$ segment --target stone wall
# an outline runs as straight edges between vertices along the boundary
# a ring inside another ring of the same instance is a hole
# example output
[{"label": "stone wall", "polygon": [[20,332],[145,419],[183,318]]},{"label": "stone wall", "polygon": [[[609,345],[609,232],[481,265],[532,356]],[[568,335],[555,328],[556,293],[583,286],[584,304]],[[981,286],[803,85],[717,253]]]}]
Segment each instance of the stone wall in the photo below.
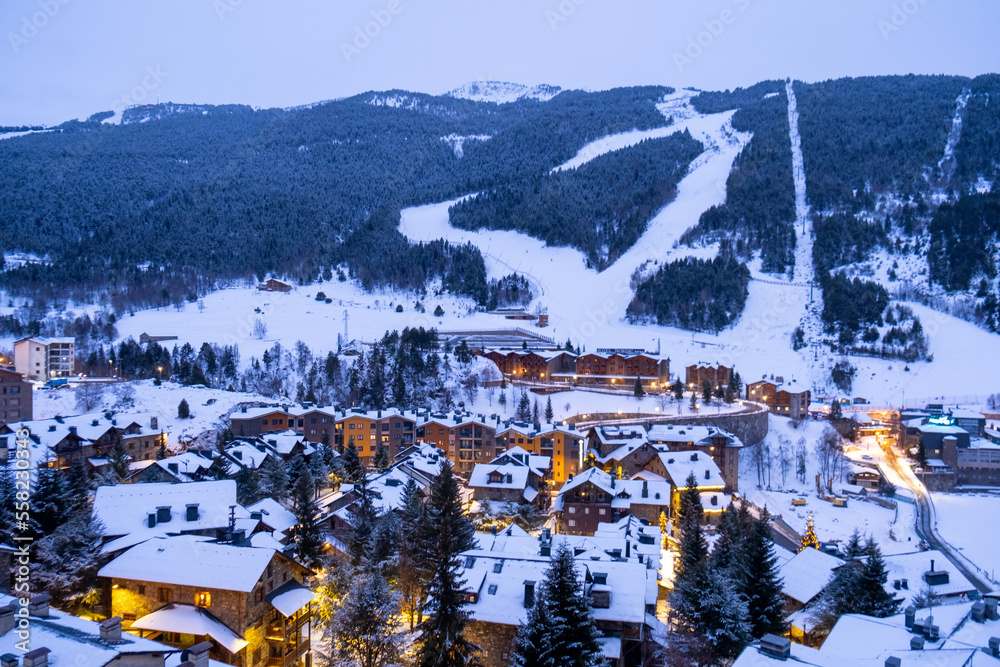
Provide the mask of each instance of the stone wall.
[{"label": "stone wall", "polygon": [[953,472],[932,473],[916,472],[916,475],[926,487],[929,491],[934,492],[950,491],[954,489],[957,483],[957,475]]},{"label": "stone wall", "polygon": [[512,663],[514,647],[514,641],[517,631],[517,626],[473,621],[468,626],[466,632],[467,639],[481,648],[482,652],[478,656],[483,667],[509,667]]},{"label": "stone wall", "polygon": [[639,413],[588,413],[585,420],[582,415],[566,419],[567,423],[581,423],[608,422],[646,424],[655,423],[692,424],[714,426],[735,435],[748,447],[757,444],[765,438],[768,432],[768,418],[769,412],[766,406],[755,403],[745,402],[745,409],[734,413],[712,414],[707,411],[703,414],[683,416],[665,416],[661,414]]}]

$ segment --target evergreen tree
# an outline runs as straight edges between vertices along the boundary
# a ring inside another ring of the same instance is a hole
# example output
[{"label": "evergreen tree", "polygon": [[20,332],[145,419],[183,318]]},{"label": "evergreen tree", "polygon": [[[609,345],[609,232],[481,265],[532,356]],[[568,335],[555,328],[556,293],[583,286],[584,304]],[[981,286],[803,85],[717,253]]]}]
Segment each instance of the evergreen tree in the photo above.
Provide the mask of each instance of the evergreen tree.
[{"label": "evergreen tree", "polygon": [[17,506],[15,481],[13,472],[5,465],[0,467],[0,543],[7,544],[14,544],[13,538],[19,533],[15,530],[16,524],[16,510]]},{"label": "evergreen tree", "polygon": [[532,407],[532,411],[531,415],[532,423],[536,424],[540,423],[540,413],[539,409],[538,400],[536,396],[533,401]]},{"label": "evergreen tree", "polygon": [[66,474],[68,479],[68,489],[71,507],[76,511],[85,511],[89,512],[91,507],[91,497],[90,481],[87,469],[83,462],[82,458],[75,458]]},{"label": "evergreen tree", "polygon": [[820,545],[816,533],[812,513],[810,513],[807,525],[807,530],[802,539],[802,545],[799,550],[800,551],[808,547],[819,549]]},{"label": "evergreen tree", "polygon": [[674,396],[675,400],[679,401],[683,398],[684,386],[680,379],[679,379],[671,386],[671,390]]},{"label": "evergreen tree", "polygon": [[319,565],[319,559],[322,549],[322,543],[316,518],[319,510],[315,500],[315,486],[311,473],[306,469],[299,477],[294,486],[292,495],[294,504],[293,509],[296,519],[296,524],[293,529],[293,538],[295,542],[296,554],[300,562],[314,568]]},{"label": "evergreen tree", "polygon": [[115,431],[114,444],[107,455],[108,464],[105,478],[112,480],[115,485],[123,482],[129,477],[129,465],[131,458],[128,454],[122,441],[120,434]]},{"label": "evergreen tree", "polygon": [[856,593],[853,606],[856,611],[844,613],[857,613],[882,618],[890,616],[896,613],[899,605],[885,588],[888,576],[880,548],[874,540],[869,538],[864,550],[863,564],[860,569],[856,585]]},{"label": "evergreen tree", "polygon": [[424,528],[427,518],[424,504],[420,497],[415,479],[410,478],[404,487],[401,497],[400,536],[398,550],[396,588],[402,596],[403,611],[408,614],[411,632],[413,630],[424,588],[429,572],[427,536]]},{"label": "evergreen tree", "polygon": [[399,663],[403,650],[403,639],[395,629],[395,616],[399,608],[399,595],[390,588],[378,569],[355,572],[347,592],[335,609],[330,620],[334,648],[338,665],[353,665],[357,667],[384,667]]},{"label": "evergreen tree", "polygon": [[645,391],[643,388],[640,377],[637,376],[635,382],[633,391],[635,398],[641,398],[645,395]]},{"label": "evergreen tree", "polygon": [[675,565],[675,584],[689,575],[696,576],[698,571],[703,568],[707,560],[708,549],[702,528],[702,520],[703,510],[700,500],[700,495],[697,489],[697,483],[692,472],[687,479],[687,486],[681,493],[677,520],[679,525],[680,535],[679,553]]},{"label": "evergreen tree", "polygon": [[182,399],[178,406],[178,419],[186,419],[190,418],[190,409],[186,399]]},{"label": "evergreen tree", "polygon": [[64,607],[77,604],[100,589],[97,573],[101,565],[99,545],[104,529],[100,521],[88,511],[76,513],[67,521],[36,543],[32,575],[33,585],[51,595]]},{"label": "evergreen tree", "polygon": [[364,477],[364,469],[356,447],[353,441],[350,441],[343,455],[344,479],[345,483],[356,483]]},{"label": "evergreen tree", "polygon": [[31,510],[30,522],[37,539],[50,535],[69,518],[72,507],[70,503],[70,491],[63,474],[60,470],[42,465],[37,469],[37,477],[31,495]]},{"label": "evergreen tree", "polygon": [[459,486],[446,459],[432,485],[427,505],[427,537],[433,566],[427,589],[426,617],[420,627],[416,662],[419,667],[464,667],[472,662],[479,649],[465,638],[464,633],[469,620],[464,611],[465,599],[461,586],[459,554],[474,547],[474,528],[462,508]]},{"label": "evergreen tree", "polygon": [[370,557],[372,537],[375,531],[377,521],[379,517],[369,485],[368,477],[362,474],[360,479],[354,483],[354,490],[358,496],[357,501],[351,506],[352,526],[350,537],[348,543],[348,550],[352,565],[360,565]]},{"label": "evergreen tree", "polygon": [[746,602],[751,634],[758,638],[769,633],[781,635],[786,631],[783,619],[782,586],[778,571],[777,558],[774,552],[770,522],[770,516],[765,508],[759,518],[753,521],[752,528],[742,542],[738,555],[735,577],[736,588]]},{"label": "evergreen tree", "polygon": [[262,498],[260,483],[256,471],[249,467],[240,467],[235,476],[235,480],[237,487],[237,502],[243,506],[252,505]]},{"label": "evergreen tree", "polygon": [[554,417],[554,412],[552,406],[551,396],[548,395],[544,414],[546,422],[551,423]]},{"label": "evergreen tree", "polygon": [[550,665],[554,667],[596,667],[604,663],[589,598],[583,592],[576,570],[576,563],[572,552],[564,543],[560,543],[545,574],[545,578],[527,622],[519,631],[515,646],[514,664],[518,667],[538,667]]},{"label": "evergreen tree", "polygon": [[701,564],[689,572],[688,576],[675,583],[675,588],[670,599],[676,626],[676,633],[690,633],[704,637],[716,660],[733,660],[751,640],[750,625],[747,620],[747,604],[736,591],[726,572]]},{"label": "evergreen tree", "polygon": [[384,444],[380,442],[377,447],[375,455],[373,459],[373,465],[376,470],[380,472],[385,470],[390,465],[389,454],[387,449]]},{"label": "evergreen tree", "polygon": [[519,421],[527,421],[530,417],[530,402],[526,392],[522,388],[518,404],[515,414],[515,419]]},{"label": "evergreen tree", "polygon": [[282,461],[273,456],[267,456],[260,468],[259,488],[262,495],[281,502],[288,496],[289,478]]},{"label": "evergreen tree", "polygon": [[710,403],[712,396],[713,391],[711,383],[707,378],[702,381],[702,397],[703,401],[706,405]]},{"label": "evergreen tree", "polygon": [[162,460],[168,458],[168,453],[164,443],[161,442],[160,446],[157,448],[155,456],[157,461]]}]

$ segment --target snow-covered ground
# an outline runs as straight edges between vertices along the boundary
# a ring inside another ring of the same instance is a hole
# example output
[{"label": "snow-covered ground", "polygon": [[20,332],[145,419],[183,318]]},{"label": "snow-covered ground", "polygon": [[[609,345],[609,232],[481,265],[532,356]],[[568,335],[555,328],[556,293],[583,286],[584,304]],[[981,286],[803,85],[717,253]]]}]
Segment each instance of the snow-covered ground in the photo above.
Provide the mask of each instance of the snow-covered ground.
[{"label": "snow-covered ground", "polygon": [[678,131],[673,126],[667,126],[646,130],[633,130],[606,136],[586,144],[574,157],[560,165],[553,168],[550,172],[575,169],[606,153],[635,145],[647,139],[666,137]]},{"label": "snow-covered ground", "polygon": [[[754,448],[745,448],[740,461],[740,492],[756,505],[767,508],[773,515],[778,515],[799,534],[804,534],[811,513],[818,537],[822,541],[847,540],[855,529],[872,536],[886,554],[913,552],[918,549],[919,538],[914,530],[915,510],[912,504],[897,500],[895,509],[888,509],[877,504],[852,498],[844,509],[817,497],[815,480],[820,466],[815,454],[815,445],[830,426],[825,422],[805,421],[796,429],[791,420],[771,415],[769,419],[770,431],[764,443],[770,447],[772,462],[769,485],[766,479],[759,487]],[[875,464],[881,452],[874,439],[866,439],[857,445],[849,443],[848,456],[854,460]],[[796,478],[796,449],[801,443],[807,451],[805,483]],[[782,480],[780,459],[782,446],[790,459],[789,469],[786,478]],[[860,488],[844,482],[835,482],[834,489],[858,492]],[[806,498],[807,505],[793,508],[791,501],[798,498]],[[872,460],[866,461],[863,456],[869,456]]]},{"label": "snow-covered ground", "polygon": [[986,573],[995,582],[1000,575],[1000,532],[995,529],[997,519],[1000,515],[1000,495],[981,493],[933,493],[933,500],[938,523],[938,531],[945,540]]}]

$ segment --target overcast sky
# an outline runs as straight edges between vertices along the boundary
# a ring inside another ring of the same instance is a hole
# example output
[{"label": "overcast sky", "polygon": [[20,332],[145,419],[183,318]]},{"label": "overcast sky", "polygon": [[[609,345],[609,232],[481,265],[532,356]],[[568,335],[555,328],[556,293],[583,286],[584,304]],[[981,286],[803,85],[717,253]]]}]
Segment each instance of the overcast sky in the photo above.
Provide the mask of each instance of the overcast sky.
[{"label": "overcast sky", "polygon": [[751,84],[762,79],[791,77],[809,81],[846,76],[907,73],[946,73],[970,75],[1000,71],[1000,2],[989,0],[495,0],[1,0],[0,5],[0,124],[54,123],[135,102],[166,101],[193,103],[243,103],[259,106],[288,106],[394,87],[439,94],[471,80],[497,80],[592,89],[651,83],[721,89]]}]

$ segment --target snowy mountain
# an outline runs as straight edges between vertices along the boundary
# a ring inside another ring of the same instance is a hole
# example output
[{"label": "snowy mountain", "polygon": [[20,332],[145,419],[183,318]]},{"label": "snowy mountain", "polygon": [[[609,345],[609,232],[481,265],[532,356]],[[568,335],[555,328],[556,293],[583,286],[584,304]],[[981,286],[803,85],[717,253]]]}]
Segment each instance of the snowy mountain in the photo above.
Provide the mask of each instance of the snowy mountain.
[{"label": "snowy mountain", "polygon": [[532,99],[540,101],[547,101],[564,91],[560,87],[544,84],[531,87],[521,84],[493,81],[483,81],[479,82],[470,82],[446,93],[447,96],[479,102],[491,102],[499,104],[509,103],[522,99]]}]

